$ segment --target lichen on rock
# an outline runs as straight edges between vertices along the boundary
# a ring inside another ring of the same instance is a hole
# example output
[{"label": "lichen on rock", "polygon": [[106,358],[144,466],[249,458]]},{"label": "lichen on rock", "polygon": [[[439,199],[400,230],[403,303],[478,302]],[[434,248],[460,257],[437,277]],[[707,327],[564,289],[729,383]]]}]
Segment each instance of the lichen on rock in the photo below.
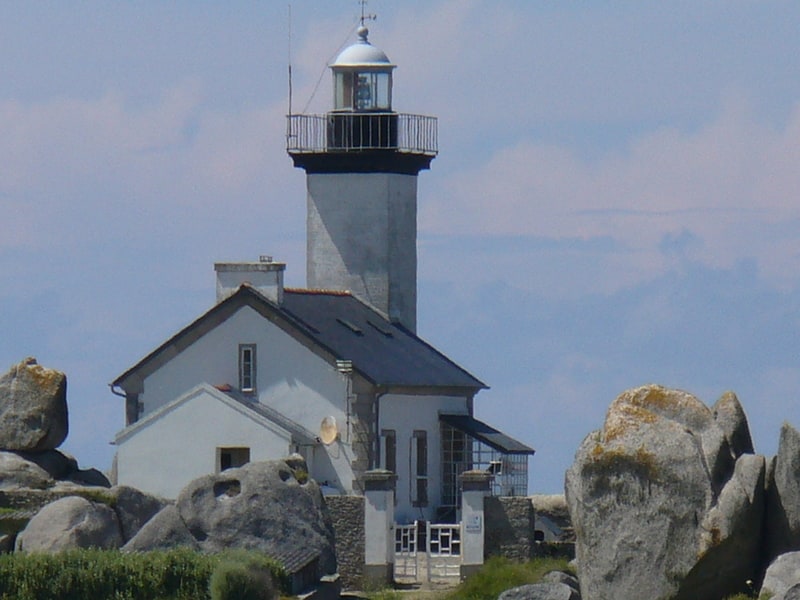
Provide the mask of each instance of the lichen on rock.
[{"label": "lichen on rock", "polygon": [[763,511],[765,460],[751,454],[735,455],[730,446],[731,433],[720,426],[710,408],[688,392],[650,385],[624,391],[610,404],[603,427],[585,438],[566,477],[566,495],[576,536],[576,551],[583,598],[640,599],[645,588],[649,600],[708,600],[737,592],[748,576],[755,579]]},{"label": "lichen on rock", "polygon": [[66,397],[67,381],[64,373],[40,366],[34,358],[29,357],[12,367],[0,377],[0,450],[35,451],[51,450],[59,447],[67,437],[68,429],[68,413]]}]

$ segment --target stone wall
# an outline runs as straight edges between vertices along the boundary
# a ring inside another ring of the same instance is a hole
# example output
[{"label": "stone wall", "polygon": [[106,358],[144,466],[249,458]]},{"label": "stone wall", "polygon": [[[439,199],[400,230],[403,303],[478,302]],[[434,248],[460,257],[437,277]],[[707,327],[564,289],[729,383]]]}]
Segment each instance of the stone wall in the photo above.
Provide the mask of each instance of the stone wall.
[{"label": "stone wall", "polygon": [[358,589],[361,585],[365,560],[364,496],[328,496],[325,498],[334,529],[337,560],[340,579],[343,589]]},{"label": "stone wall", "polygon": [[529,497],[493,497],[489,496],[484,499],[484,513],[485,527],[484,554],[485,558],[493,556],[503,556],[515,561],[527,561],[534,556],[536,547],[534,538],[535,522],[535,510]]}]

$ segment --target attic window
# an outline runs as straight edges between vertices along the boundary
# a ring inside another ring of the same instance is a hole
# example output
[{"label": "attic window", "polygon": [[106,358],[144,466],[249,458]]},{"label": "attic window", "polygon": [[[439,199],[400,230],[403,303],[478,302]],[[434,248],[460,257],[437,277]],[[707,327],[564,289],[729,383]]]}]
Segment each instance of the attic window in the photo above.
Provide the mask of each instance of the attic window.
[{"label": "attic window", "polygon": [[240,467],[250,462],[250,447],[218,447],[216,450],[216,471],[221,472],[228,469]]},{"label": "attic window", "polygon": [[381,325],[368,320],[368,324],[376,330],[386,337],[393,337],[392,331]]},{"label": "attic window", "polygon": [[251,394],[256,392],[256,344],[239,344],[239,388],[241,392]]},{"label": "attic window", "polygon": [[363,336],[363,330],[356,325],[349,321],[345,319],[337,318],[336,321],[350,330],[355,334],[359,336]]}]

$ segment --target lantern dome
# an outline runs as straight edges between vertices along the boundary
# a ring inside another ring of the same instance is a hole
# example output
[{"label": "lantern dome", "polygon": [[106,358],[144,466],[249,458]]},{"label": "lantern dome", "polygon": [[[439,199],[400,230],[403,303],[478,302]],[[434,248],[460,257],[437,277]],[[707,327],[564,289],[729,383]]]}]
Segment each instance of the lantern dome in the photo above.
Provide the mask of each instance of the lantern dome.
[{"label": "lantern dome", "polygon": [[366,27],[360,26],[358,32],[359,40],[342,51],[330,66],[333,68],[344,67],[369,67],[386,69],[387,68],[391,69],[395,67],[384,52],[369,42],[367,38],[369,32]]}]

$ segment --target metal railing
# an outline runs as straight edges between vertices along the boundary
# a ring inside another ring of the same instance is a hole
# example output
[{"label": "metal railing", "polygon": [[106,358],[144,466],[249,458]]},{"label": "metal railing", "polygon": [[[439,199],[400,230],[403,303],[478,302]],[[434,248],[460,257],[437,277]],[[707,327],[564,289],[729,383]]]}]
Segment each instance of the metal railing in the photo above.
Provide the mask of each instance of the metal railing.
[{"label": "metal railing", "polygon": [[438,152],[438,137],[437,118],[428,116],[394,113],[366,113],[332,112],[322,115],[288,115],[287,120],[287,150],[290,154],[317,153],[336,153],[369,150],[391,150],[407,153],[435,156]]}]

